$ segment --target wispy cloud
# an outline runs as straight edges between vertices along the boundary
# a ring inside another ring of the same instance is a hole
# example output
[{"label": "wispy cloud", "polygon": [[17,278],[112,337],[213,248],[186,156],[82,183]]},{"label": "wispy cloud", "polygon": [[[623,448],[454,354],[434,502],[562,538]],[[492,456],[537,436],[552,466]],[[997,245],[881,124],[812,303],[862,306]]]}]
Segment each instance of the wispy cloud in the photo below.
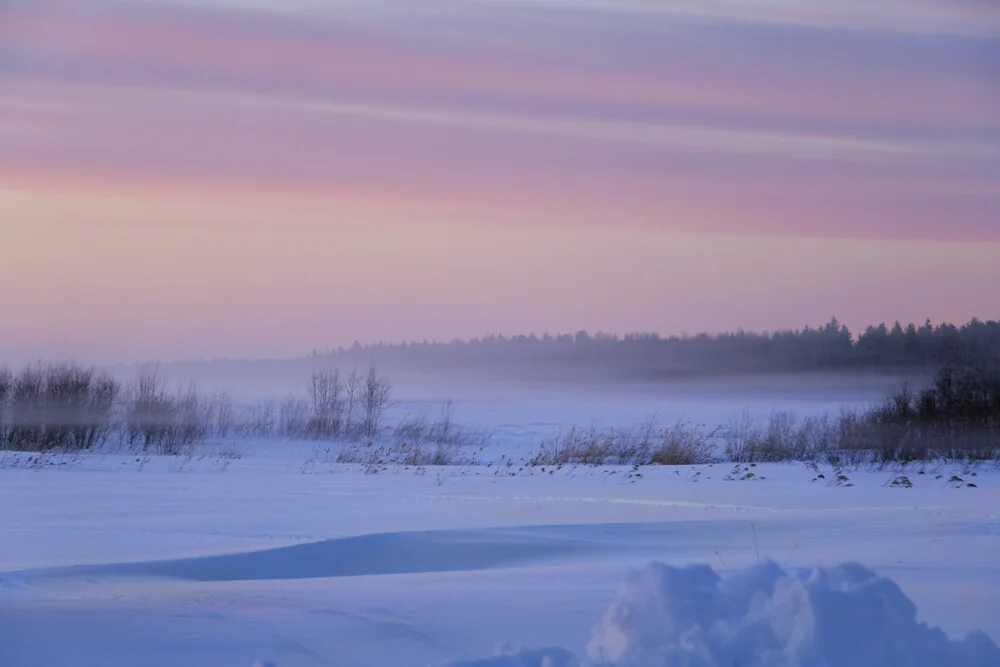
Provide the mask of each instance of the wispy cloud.
[{"label": "wispy cloud", "polygon": [[427,5],[335,3],[312,15],[240,9],[220,3],[121,3],[81,0],[70,14],[60,3],[13,1],[0,10],[0,172],[36,187],[73,178],[120,182],[201,183],[201,187],[323,193],[332,197],[403,202],[428,209],[505,211],[510,221],[539,212],[558,223],[640,225],[670,230],[878,238],[999,239],[998,206],[1000,174],[1000,47],[989,31],[988,8],[973,2],[950,4],[825,0],[808,6],[771,0],[750,3],[493,1]]},{"label": "wispy cloud", "polygon": [[835,313],[854,327],[883,319],[962,319],[994,307],[1000,267],[1000,47],[994,6],[985,0],[814,0],[604,0],[189,0],[5,0],[0,3],[0,285],[0,311],[6,315],[0,355],[99,355],[109,359],[160,356],[296,354],[320,345],[366,340],[480,335],[492,331],[772,328],[821,321]]},{"label": "wispy cloud", "polygon": [[924,34],[987,35],[1000,35],[1000,17],[989,0],[957,0],[953,2],[940,2],[936,0],[883,0],[876,2],[861,0],[813,0],[809,2],[796,2],[792,0],[633,0],[480,0],[483,4],[497,7],[524,6],[601,10],[617,12],[633,12],[646,15],[664,15],[706,17],[722,20],[782,24],[800,26]]}]

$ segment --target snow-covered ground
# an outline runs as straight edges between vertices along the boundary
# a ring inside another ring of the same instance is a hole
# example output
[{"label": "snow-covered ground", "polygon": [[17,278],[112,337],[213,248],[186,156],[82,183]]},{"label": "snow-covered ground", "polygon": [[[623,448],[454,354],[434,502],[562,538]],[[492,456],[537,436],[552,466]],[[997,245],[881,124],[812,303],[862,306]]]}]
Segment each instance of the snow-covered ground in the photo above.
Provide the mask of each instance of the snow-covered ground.
[{"label": "snow-covered ground", "polygon": [[[847,470],[838,484],[834,470],[797,464],[627,469],[575,466],[498,472],[495,455],[476,465],[421,469],[394,465],[377,474],[330,461],[313,443],[258,442],[208,445],[189,457],[147,457],[119,453],[43,458],[0,454],[0,662],[3,667],[220,667],[346,665],[351,666],[502,665],[823,665],[1000,665],[997,648],[974,630],[1000,639],[1000,471],[993,466],[928,465],[889,470]],[[526,444],[588,413],[602,426],[629,423],[651,412],[598,401],[561,412],[555,399],[520,406],[517,419],[493,403],[470,400],[456,407],[457,422],[502,432],[496,452],[522,451]],[[734,403],[713,407],[717,416],[740,408]],[[767,657],[757,663],[739,662],[749,655]],[[663,422],[686,416],[658,412]],[[913,486],[891,483],[904,475]]]},{"label": "snow-covered ground", "polygon": [[736,378],[705,378],[661,385],[613,385],[603,388],[560,384],[543,388],[506,385],[477,385],[440,378],[437,384],[418,385],[409,377],[395,389],[396,398],[387,415],[389,423],[410,417],[423,417],[429,422],[438,421],[449,404],[455,424],[487,436],[487,459],[505,454],[516,459],[530,456],[541,442],[557,438],[572,428],[635,428],[653,422],[665,428],[680,423],[709,432],[746,416],[764,425],[773,411],[787,412],[801,418],[828,415],[835,418],[842,410],[859,410],[876,403],[907,382],[920,383],[921,376],[821,375],[798,374],[792,381],[783,375]]},{"label": "snow-covered ground", "polygon": [[[364,474],[349,465],[312,475],[252,449],[226,466],[210,456],[181,467],[176,459],[146,460],[110,455],[28,469],[12,467],[0,471],[0,661],[5,667],[155,665],[249,666],[261,659],[280,665],[425,665],[492,655],[498,646],[562,648],[583,656],[629,569],[655,561],[671,565],[706,564],[723,576],[770,559],[789,572],[855,561],[896,582],[916,605],[918,617],[958,638],[977,628],[1000,637],[1000,472],[987,468],[970,471],[947,467],[905,471],[913,488],[891,486],[895,471],[847,471],[852,486],[835,486],[802,464],[756,466],[754,480],[730,481],[731,465],[646,469],[638,479],[623,469],[571,467],[552,473],[499,478],[487,467]],[[946,483],[956,473],[976,487]]]}]

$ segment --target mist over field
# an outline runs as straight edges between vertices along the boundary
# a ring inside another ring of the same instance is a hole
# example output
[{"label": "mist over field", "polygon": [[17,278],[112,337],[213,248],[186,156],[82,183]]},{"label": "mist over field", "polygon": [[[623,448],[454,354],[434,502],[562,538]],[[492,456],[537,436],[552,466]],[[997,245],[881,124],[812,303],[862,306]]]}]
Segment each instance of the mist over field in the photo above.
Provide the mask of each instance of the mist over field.
[{"label": "mist over field", "polygon": [[[809,397],[853,401],[872,401],[881,399],[904,383],[923,384],[932,376],[927,369],[868,371],[812,372],[766,374],[725,373],[647,381],[628,380],[592,374],[585,379],[568,377],[539,377],[538,370],[521,373],[506,366],[491,374],[489,368],[446,370],[414,370],[403,365],[378,364],[377,369],[392,378],[396,398],[413,401],[480,400],[516,394],[527,396],[618,396],[624,401],[652,401],[759,398],[793,399]],[[223,388],[235,398],[251,400],[301,392],[313,368],[332,366],[346,372],[369,369],[369,363],[330,364],[309,360],[288,361],[228,362],[169,362],[157,364],[165,375],[179,382],[193,381],[203,388]],[[117,365],[112,367],[117,375],[127,379],[140,365]]]},{"label": "mist over field", "polygon": [[[728,334],[664,337],[654,334],[613,335],[601,334],[496,336],[447,342],[430,341],[389,344],[354,345],[289,359],[225,359],[163,363],[158,366],[175,380],[192,381],[206,388],[220,388],[243,400],[266,398],[301,390],[306,377],[316,369],[337,369],[343,374],[375,367],[393,379],[397,397],[406,400],[479,400],[493,393],[535,392],[540,395],[601,396],[635,400],[811,398],[815,400],[860,402],[878,400],[904,383],[926,384],[941,364],[990,360],[1000,349],[1000,323],[975,319],[963,325],[876,325],[854,334],[834,318],[822,327],[760,333],[740,331]],[[121,378],[135,372],[139,364],[111,366]]]},{"label": "mist over field", "polygon": [[1000,6],[985,0],[0,0],[0,667],[1000,667]]}]

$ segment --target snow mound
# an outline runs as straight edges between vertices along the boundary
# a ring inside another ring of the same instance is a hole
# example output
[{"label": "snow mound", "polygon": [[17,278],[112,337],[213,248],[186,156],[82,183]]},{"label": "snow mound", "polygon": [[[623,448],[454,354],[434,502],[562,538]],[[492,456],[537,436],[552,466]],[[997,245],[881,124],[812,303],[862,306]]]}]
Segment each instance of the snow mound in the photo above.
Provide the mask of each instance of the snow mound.
[{"label": "snow mound", "polygon": [[559,650],[528,651],[477,661],[453,663],[451,667],[719,667],[735,665],[766,667],[1000,667],[1000,650],[986,635],[977,632],[960,641],[951,640],[940,630],[917,621],[916,608],[895,583],[855,563],[790,574],[774,563],[762,564],[722,579],[710,566],[672,567],[657,562],[629,573],[618,598],[605,612],[583,659]]},{"label": "snow mound", "polygon": [[502,650],[494,657],[483,659],[467,661],[460,661],[449,663],[448,667],[578,667],[580,663],[579,659],[569,651],[559,648],[545,648],[541,649],[515,651],[508,649]]},{"label": "snow mound", "polygon": [[993,667],[1000,665],[1000,651],[984,634],[976,633],[963,641],[950,641],[942,631],[917,622],[916,607],[894,583],[855,563],[790,575],[773,563],[760,565],[723,579],[707,566],[676,568],[654,563],[629,574],[618,599],[606,612],[587,651],[593,663],[637,667],[673,665],[695,667],[741,664],[765,667],[819,666],[884,667],[943,667],[954,665]]}]

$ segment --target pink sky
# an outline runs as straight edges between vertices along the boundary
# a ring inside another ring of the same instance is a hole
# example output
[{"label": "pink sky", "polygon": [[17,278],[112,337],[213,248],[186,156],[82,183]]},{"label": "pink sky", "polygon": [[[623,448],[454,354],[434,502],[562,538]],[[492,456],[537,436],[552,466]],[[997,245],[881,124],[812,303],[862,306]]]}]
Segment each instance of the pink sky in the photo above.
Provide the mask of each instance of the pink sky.
[{"label": "pink sky", "polygon": [[762,0],[752,22],[740,3],[713,3],[710,16],[685,0],[579,6],[569,2],[406,4],[335,3],[303,13],[228,8],[207,3],[79,1],[72,4],[15,0],[0,7],[0,358],[69,357],[99,361],[230,356],[289,356],[355,341],[466,337],[494,333],[655,330],[665,333],[789,327],[820,323],[835,314],[853,328],[880,321],[997,317],[1000,259],[1000,24],[986,3],[880,3],[878,11],[852,0],[818,1],[816,13]]}]

